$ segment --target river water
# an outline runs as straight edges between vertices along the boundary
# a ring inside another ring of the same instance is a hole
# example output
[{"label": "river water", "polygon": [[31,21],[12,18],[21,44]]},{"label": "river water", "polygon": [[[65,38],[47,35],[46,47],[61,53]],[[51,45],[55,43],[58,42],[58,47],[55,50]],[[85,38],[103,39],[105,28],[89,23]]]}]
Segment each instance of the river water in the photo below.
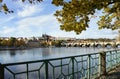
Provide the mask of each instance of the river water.
[{"label": "river water", "polygon": [[64,57],[79,55],[94,53],[95,53],[103,51],[110,50],[113,48],[98,48],[88,47],[90,48],[82,47],[58,47],[60,48],[54,47],[50,47],[48,48],[35,48],[23,50],[4,50],[0,51],[0,63],[11,63],[18,62],[31,61],[45,59],[53,58]]}]

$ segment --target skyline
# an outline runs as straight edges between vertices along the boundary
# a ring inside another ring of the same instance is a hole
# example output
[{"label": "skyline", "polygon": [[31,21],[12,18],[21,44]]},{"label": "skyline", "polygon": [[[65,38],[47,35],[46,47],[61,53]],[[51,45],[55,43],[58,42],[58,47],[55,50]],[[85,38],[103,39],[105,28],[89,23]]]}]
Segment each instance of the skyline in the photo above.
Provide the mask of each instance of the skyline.
[{"label": "skyline", "polygon": [[79,38],[83,39],[88,38],[114,38],[118,35],[117,31],[112,31],[108,29],[98,30],[98,26],[96,22],[99,20],[99,15],[103,15],[102,14],[99,10],[95,15],[98,17],[91,18],[91,20],[89,24],[90,27],[85,31],[78,35],[77,36],[75,32],[67,32],[60,30],[59,24],[54,14],[56,10],[60,9],[60,7],[57,7],[51,4],[51,0],[44,0],[43,2],[33,5],[27,3],[23,3],[19,1],[10,1],[4,0],[4,2],[6,2],[9,8],[15,12],[11,14],[8,14],[0,13],[0,27],[1,25],[0,32],[0,37],[26,37],[41,36],[43,34],[47,34],[56,37],[66,37]]}]

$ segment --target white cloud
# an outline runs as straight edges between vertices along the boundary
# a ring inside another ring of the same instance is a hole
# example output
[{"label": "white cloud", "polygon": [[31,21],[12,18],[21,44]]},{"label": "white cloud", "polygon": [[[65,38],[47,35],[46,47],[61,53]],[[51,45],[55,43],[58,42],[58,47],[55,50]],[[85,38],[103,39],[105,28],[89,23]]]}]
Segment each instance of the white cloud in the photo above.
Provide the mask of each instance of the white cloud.
[{"label": "white cloud", "polygon": [[59,26],[57,21],[53,15],[54,14],[48,14],[50,15],[45,15],[33,17],[27,17],[20,20],[16,22],[16,26],[17,26],[15,30],[16,30],[16,33],[13,35],[20,36],[41,36],[42,33],[49,32],[56,30],[58,27],[56,26]]},{"label": "white cloud", "polygon": [[59,24],[56,19],[54,15],[53,17],[53,14],[48,14],[50,15],[44,15],[33,17],[29,17],[23,18],[17,21],[16,22],[16,28],[10,28],[10,26],[8,27],[4,27],[2,32],[0,34],[5,35],[11,35],[19,37],[18,36],[22,37],[21,36],[25,37],[40,36],[44,33],[46,33],[56,37],[70,37],[74,38],[72,37],[79,38],[96,38],[101,37],[106,38],[104,37],[109,37],[111,38],[115,36],[113,35],[111,35],[111,31],[107,29],[108,30],[97,30],[97,26],[96,28],[95,25],[93,27],[89,28],[85,31],[84,31],[79,35],[77,35],[73,32],[69,32],[61,31],[59,25]]},{"label": "white cloud", "polygon": [[18,26],[27,27],[31,26],[36,27],[44,27],[44,26],[48,27],[52,26],[50,24],[58,23],[57,22],[55,18],[52,14],[48,14],[50,15],[44,15],[40,16],[32,17],[25,18],[17,22]]},{"label": "white cloud", "polygon": [[38,12],[41,12],[43,8],[38,5],[27,5],[29,4],[22,6],[22,10],[18,10],[17,16],[18,15],[20,17],[25,17],[33,15]]},{"label": "white cloud", "polygon": [[11,28],[11,27],[4,26],[2,32],[1,30],[0,34],[8,34],[13,32],[14,30],[15,32],[15,28]]},{"label": "white cloud", "polygon": [[[21,36],[26,37],[37,36],[41,36],[41,34],[48,32],[48,33],[57,29],[58,27],[56,26],[59,26],[57,21],[55,17],[55,16],[52,15],[54,14],[50,14],[46,15],[41,15],[37,16],[29,17],[22,18],[14,21],[11,21],[12,24],[10,25],[5,24],[7,25],[4,27],[3,26],[1,30],[0,28],[1,32],[0,30],[0,35],[5,36],[17,36],[17,37]],[[6,23],[8,22],[4,22]],[[13,22],[15,23],[12,23]]]},{"label": "white cloud", "polygon": [[0,17],[0,24],[4,24],[10,21],[16,17],[13,16],[9,16],[7,17]]},{"label": "white cloud", "polygon": [[[31,6],[27,4],[27,5],[20,4],[20,6],[21,6],[17,12],[17,15],[13,17],[14,16],[8,17],[10,18],[6,17],[4,18],[6,19],[2,18],[0,19],[1,25],[3,24],[5,25],[6,23],[6,27],[4,27],[1,29],[0,30],[0,35],[5,36],[17,36],[17,37],[21,36],[26,37],[37,36],[41,36],[41,34],[45,33],[49,34],[53,36],[60,37],[68,37],[85,38],[91,38],[104,37],[108,37],[113,36],[110,33],[110,31],[106,32],[106,30],[98,31],[96,27],[97,27],[96,20],[97,22],[97,18],[93,19],[90,23],[90,28],[83,32],[79,35],[77,35],[73,32],[69,32],[61,31],[59,25],[59,23],[57,21],[55,16],[53,16],[53,11],[51,15],[51,11],[50,14],[47,10],[43,10],[49,13],[47,13],[48,15],[43,14],[45,12],[41,11],[44,9],[40,6],[42,5],[31,5]],[[42,12],[42,14],[40,15],[36,15],[39,13],[37,12]],[[15,26],[13,27],[12,27],[10,26]],[[20,18],[23,17],[25,18]],[[13,28],[15,27],[16,27],[17,28]],[[8,23],[9,22],[11,23]]]}]

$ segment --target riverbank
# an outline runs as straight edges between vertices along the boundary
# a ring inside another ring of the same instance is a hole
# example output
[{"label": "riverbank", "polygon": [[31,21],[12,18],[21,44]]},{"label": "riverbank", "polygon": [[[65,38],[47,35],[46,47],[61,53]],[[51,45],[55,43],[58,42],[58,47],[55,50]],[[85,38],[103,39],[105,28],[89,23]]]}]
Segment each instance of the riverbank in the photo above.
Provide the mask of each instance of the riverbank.
[{"label": "riverbank", "polygon": [[[0,46],[0,51],[3,50],[24,50],[37,48],[55,48],[57,46],[38,46],[34,47],[36,46],[32,47],[30,46],[26,46],[14,47],[2,46]],[[79,47],[82,48],[92,48],[105,49],[111,49],[112,48],[113,49],[112,47],[103,47],[105,48],[101,47]],[[114,49],[120,49],[119,48],[119,47],[115,48]],[[63,47],[65,46],[60,46]],[[68,48],[70,47],[65,47]],[[72,48],[71,46],[70,48]],[[59,47],[58,46],[58,48],[59,48]]]},{"label": "riverbank", "polygon": [[22,50],[35,48],[40,48],[38,47],[27,47],[29,46],[25,47],[27,46],[16,47],[12,47],[4,46],[6,47],[0,46],[0,50]]},{"label": "riverbank", "polygon": [[[24,50],[37,48],[47,48],[45,47],[0,47],[0,50]],[[48,46],[52,48],[56,46]]]},{"label": "riverbank", "polygon": [[0,47],[0,50],[19,50],[26,49],[26,47]]}]

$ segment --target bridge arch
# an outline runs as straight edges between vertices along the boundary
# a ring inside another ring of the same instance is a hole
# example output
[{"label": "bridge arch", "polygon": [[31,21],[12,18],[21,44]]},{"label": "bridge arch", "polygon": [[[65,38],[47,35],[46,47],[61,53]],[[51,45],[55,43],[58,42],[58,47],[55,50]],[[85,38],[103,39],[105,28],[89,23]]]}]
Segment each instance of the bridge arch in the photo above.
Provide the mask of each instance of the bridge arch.
[{"label": "bridge arch", "polygon": [[80,47],[84,47],[84,44],[80,44]]},{"label": "bridge arch", "polygon": [[68,47],[72,47],[72,44],[68,44]]},{"label": "bridge arch", "polygon": [[90,44],[85,44],[85,47],[90,47]]},{"label": "bridge arch", "polygon": [[108,43],[104,45],[104,47],[109,48],[113,47],[112,46],[112,44]]},{"label": "bridge arch", "polygon": [[90,44],[90,47],[96,47],[96,45],[97,44],[94,43]]},{"label": "bridge arch", "polygon": [[103,46],[100,44],[96,44],[95,47],[101,48]]},{"label": "bridge arch", "polygon": [[119,48],[120,48],[120,44],[116,44],[116,47]]},{"label": "bridge arch", "polygon": [[80,46],[77,44],[72,45],[75,47],[76,47]]}]

